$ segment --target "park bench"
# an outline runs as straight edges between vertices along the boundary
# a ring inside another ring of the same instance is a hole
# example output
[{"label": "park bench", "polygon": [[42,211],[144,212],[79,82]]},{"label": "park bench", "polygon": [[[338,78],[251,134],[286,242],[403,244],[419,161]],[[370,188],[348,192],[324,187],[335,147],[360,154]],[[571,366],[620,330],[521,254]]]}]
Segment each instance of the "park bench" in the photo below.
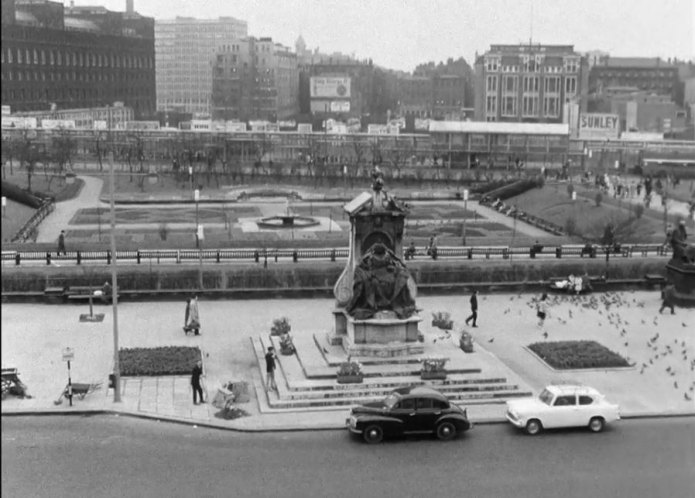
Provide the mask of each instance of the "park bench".
[{"label": "park bench", "polygon": [[489,247],[475,247],[471,248],[472,255],[484,255],[488,260],[492,254],[492,256],[501,256],[505,259],[507,259],[509,254],[509,246],[491,246]]},{"label": "park bench", "polygon": [[659,286],[663,285],[667,283],[667,279],[663,276],[658,274],[645,274],[644,278],[646,284],[648,288],[654,288],[655,286]]},{"label": "park bench", "polygon": [[3,400],[10,394],[17,396],[32,398],[27,393],[27,386],[20,381],[17,368],[1,368],[1,381],[2,389],[1,396]]},{"label": "park bench", "polygon": [[107,293],[107,296],[102,294],[102,287],[98,286],[70,286],[65,289],[64,294],[69,301],[82,301],[90,299],[90,294],[93,301],[96,300],[106,303],[111,301],[111,293]]}]

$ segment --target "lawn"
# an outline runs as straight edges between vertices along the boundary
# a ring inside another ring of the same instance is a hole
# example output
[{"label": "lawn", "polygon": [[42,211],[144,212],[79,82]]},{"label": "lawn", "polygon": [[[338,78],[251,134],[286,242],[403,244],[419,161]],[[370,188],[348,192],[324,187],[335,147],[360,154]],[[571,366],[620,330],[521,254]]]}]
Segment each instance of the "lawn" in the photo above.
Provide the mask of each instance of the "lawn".
[{"label": "lawn", "polygon": [[[46,176],[39,167],[31,180],[32,191],[37,192],[41,192],[53,196],[57,202],[71,199],[77,196],[84,183],[82,180],[77,179],[71,184],[67,184],[62,177],[56,177]],[[28,188],[28,178],[25,170],[14,167],[11,173],[8,165],[3,166],[3,180],[13,184],[23,189]]]},{"label": "lawn", "polygon": [[555,342],[540,342],[529,345],[529,349],[537,355],[545,362],[553,368],[558,369],[616,368],[631,366],[626,359],[595,341],[559,341]]},{"label": "lawn", "polygon": [[6,211],[2,213],[2,225],[1,223],[2,239],[2,243],[8,243],[19,230],[31,217],[35,211],[34,209],[8,199],[7,204]]},{"label": "lawn", "polygon": [[119,359],[120,375],[125,376],[150,376],[181,375],[190,374],[197,361],[201,360],[201,353],[198,347],[169,346],[171,347],[119,349]]},{"label": "lawn", "polygon": [[616,237],[619,242],[663,242],[663,222],[647,216],[635,219],[629,205],[615,206],[603,203],[599,206],[592,200],[580,196],[573,202],[566,190],[566,185],[547,185],[541,189],[534,189],[506,201],[507,204],[516,204],[520,210],[567,228],[568,220],[573,219],[575,223],[575,233],[590,240],[599,241],[607,224],[611,223],[616,227],[623,227],[616,230]]}]

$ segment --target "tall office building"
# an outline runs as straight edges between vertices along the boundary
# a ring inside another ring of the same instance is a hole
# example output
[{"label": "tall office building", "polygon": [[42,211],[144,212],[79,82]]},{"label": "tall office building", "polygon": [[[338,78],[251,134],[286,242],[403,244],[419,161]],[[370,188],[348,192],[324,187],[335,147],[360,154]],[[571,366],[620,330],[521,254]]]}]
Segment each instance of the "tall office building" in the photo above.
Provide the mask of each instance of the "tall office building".
[{"label": "tall office building", "polygon": [[475,116],[477,120],[490,121],[558,123],[566,121],[569,117],[564,115],[569,103],[579,105],[580,110],[585,111],[588,82],[588,65],[585,57],[575,51],[573,45],[557,45],[524,44],[520,45],[491,45],[490,50],[477,58],[475,65],[476,82],[475,97]]},{"label": "tall office building", "polygon": [[155,20],[155,49],[156,73],[157,110],[206,114],[210,114],[213,76],[213,66],[217,52],[231,47],[236,41],[247,36],[247,22],[230,17],[221,17],[217,19],[200,19],[178,17],[172,20]]}]

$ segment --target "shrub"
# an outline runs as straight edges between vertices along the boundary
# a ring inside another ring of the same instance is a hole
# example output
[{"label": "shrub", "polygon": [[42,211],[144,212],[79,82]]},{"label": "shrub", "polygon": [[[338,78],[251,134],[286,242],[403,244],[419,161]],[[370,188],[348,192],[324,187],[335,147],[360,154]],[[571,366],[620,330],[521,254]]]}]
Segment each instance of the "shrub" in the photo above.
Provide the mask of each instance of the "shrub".
[{"label": "shrub", "polygon": [[565,220],[564,229],[567,234],[571,236],[576,234],[577,232],[577,225],[576,218],[572,216],[570,217],[569,217]]},{"label": "shrub", "polygon": [[362,374],[362,367],[359,362],[348,359],[349,360],[340,364],[339,369],[337,373],[338,376],[356,376]]},{"label": "shrub", "polygon": [[421,360],[422,364],[421,372],[441,372],[445,370],[445,365],[449,358],[441,357],[433,357],[426,357]]},{"label": "shrub", "polygon": [[281,318],[275,319],[271,328],[271,336],[280,336],[290,333],[291,327],[287,318],[282,316]]},{"label": "shrub", "polygon": [[575,190],[574,186],[572,184],[568,184],[567,187],[567,192],[570,198],[571,198],[573,193]]},{"label": "shrub", "polygon": [[450,318],[450,314],[447,312],[443,312],[432,312],[433,319],[432,320],[432,325],[441,329],[442,330],[451,330],[453,327],[453,322]]},{"label": "shrub", "polygon": [[597,192],[595,198],[595,202],[597,207],[599,207],[600,206],[603,199],[603,195],[601,192]]},{"label": "shrub", "polygon": [[520,180],[513,183],[491,191],[485,194],[484,198],[493,199],[497,199],[504,200],[521,194],[536,187],[537,185],[537,180],[533,179],[527,179],[523,180]]},{"label": "shrub", "polygon": [[169,230],[167,223],[161,223],[158,228],[158,232],[161,240],[166,241],[168,236]]},{"label": "shrub", "polygon": [[119,359],[120,375],[125,376],[156,376],[189,374],[197,361],[201,360],[201,353],[199,347],[168,346],[170,347],[144,348],[128,348],[119,350]]},{"label": "shrub", "polygon": [[608,368],[623,367],[631,366],[623,357],[594,341],[559,341],[557,342],[547,342],[530,344],[529,348],[551,367],[558,369]]},{"label": "shrub", "polygon": [[644,212],[645,207],[641,204],[635,204],[633,210],[634,208],[634,212],[635,216],[637,219],[641,218]]}]

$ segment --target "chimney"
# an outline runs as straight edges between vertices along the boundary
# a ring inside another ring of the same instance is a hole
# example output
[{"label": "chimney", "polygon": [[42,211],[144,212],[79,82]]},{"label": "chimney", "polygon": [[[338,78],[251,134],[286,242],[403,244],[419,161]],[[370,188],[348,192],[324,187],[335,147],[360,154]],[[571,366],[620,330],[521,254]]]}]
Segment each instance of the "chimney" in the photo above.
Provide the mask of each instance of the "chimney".
[{"label": "chimney", "polygon": [[134,0],[126,0],[126,13],[129,14],[133,14],[134,12]]}]

